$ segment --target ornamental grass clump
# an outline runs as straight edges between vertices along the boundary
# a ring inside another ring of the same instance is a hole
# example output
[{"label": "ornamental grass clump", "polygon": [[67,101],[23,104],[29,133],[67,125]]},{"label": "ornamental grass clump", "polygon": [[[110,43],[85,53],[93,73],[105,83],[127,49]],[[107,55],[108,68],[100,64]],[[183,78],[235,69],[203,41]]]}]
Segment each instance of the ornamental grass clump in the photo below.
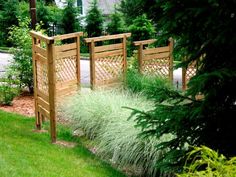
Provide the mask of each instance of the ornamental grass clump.
[{"label": "ornamental grass clump", "polygon": [[79,128],[83,130],[87,137],[94,140],[98,155],[121,168],[131,168],[143,175],[148,176],[156,176],[157,172],[155,168],[156,161],[164,155],[164,151],[157,151],[155,147],[160,143],[167,139],[171,139],[171,135],[167,135],[159,139],[153,138],[147,138],[147,139],[139,137],[141,129],[135,127],[135,123],[133,119],[128,120],[132,110],[123,107],[137,107],[142,110],[146,111],[153,108],[154,104],[150,101],[147,101],[146,98],[136,94],[132,94],[128,92],[117,90],[101,91],[96,91],[78,94],[68,99],[62,109],[67,118],[71,119],[75,128]]}]

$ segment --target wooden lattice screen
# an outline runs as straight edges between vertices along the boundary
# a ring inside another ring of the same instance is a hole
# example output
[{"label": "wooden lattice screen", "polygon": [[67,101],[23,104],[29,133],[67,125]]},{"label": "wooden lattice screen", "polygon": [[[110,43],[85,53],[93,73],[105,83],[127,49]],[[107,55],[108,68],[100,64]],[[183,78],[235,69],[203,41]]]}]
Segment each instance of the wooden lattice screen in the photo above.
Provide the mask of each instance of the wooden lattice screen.
[{"label": "wooden lattice screen", "polygon": [[[90,54],[90,78],[91,88],[93,89],[98,86],[116,83],[124,76],[125,71],[127,67],[127,60],[126,62],[127,53],[126,44],[127,38],[131,36],[131,33],[123,33],[125,34],[112,35],[90,38],[86,38],[85,41],[89,44]],[[115,41],[122,41],[114,44],[102,45],[101,45],[104,41],[108,42],[112,40]]]},{"label": "wooden lattice screen", "polygon": [[134,46],[138,46],[138,57],[139,69],[140,73],[144,74],[153,75],[164,78],[169,78],[172,84],[173,80],[173,59],[172,55],[173,49],[173,41],[171,38],[169,41],[169,45],[167,46],[155,48],[146,48],[144,47],[155,42],[157,40],[153,39],[149,39],[151,40],[138,41],[134,42]]},{"label": "wooden lattice screen", "polygon": [[[48,37],[41,34],[37,32],[31,31],[31,34],[33,43],[32,47],[33,57],[34,85],[35,110],[36,120],[36,125],[37,129],[41,130],[42,120],[47,117],[50,121],[50,128],[51,138],[52,142],[56,142],[56,100],[60,97],[68,94],[75,91],[79,88],[80,84],[80,37],[82,34],[81,32],[58,36],[52,37]],[[73,41],[74,38],[74,43],[59,45],[55,45],[62,40]]]},{"label": "wooden lattice screen", "polygon": [[187,68],[182,68],[182,89],[185,90],[187,89],[187,84],[192,77],[196,75],[197,68],[196,63],[197,62],[193,62],[189,64]]}]

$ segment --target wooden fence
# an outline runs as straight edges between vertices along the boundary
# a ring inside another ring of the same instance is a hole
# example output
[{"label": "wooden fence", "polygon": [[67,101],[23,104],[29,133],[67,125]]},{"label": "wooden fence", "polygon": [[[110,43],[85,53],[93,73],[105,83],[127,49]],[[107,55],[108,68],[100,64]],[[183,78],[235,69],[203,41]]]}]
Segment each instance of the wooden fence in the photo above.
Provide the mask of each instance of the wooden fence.
[{"label": "wooden fence", "polygon": [[187,68],[182,68],[182,90],[186,90],[187,88],[187,84],[192,77],[196,75],[197,68],[196,63],[197,62],[193,62],[189,64]]},{"label": "wooden fence", "polygon": [[[93,89],[98,86],[116,83],[123,77],[126,71],[127,65],[127,48],[126,46],[127,38],[131,36],[131,33],[123,33],[125,34],[112,35],[90,38],[86,38],[85,41],[89,44],[90,56],[90,78],[91,88]],[[108,43],[112,40],[115,41],[116,43],[105,45],[101,45],[104,41]]]},{"label": "wooden fence", "polygon": [[[82,34],[82,32],[68,34],[59,36],[49,37],[43,35],[37,32],[31,31],[30,33],[32,37],[33,66],[34,76],[34,91],[35,105],[36,125],[37,129],[41,129],[43,119],[47,117],[50,121],[50,128],[51,138],[52,142],[56,142],[56,100],[60,97],[68,94],[77,90],[80,88],[80,37]],[[72,43],[60,45],[62,40],[73,41]]]},{"label": "wooden fence", "polygon": [[169,45],[167,46],[155,48],[146,48],[144,47],[155,42],[157,40],[151,39],[150,40],[138,41],[134,42],[134,46],[138,46],[138,61],[139,69],[140,73],[154,75],[165,78],[169,78],[172,83],[173,81],[173,59],[172,55],[173,49],[173,41],[171,38],[169,41]]}]

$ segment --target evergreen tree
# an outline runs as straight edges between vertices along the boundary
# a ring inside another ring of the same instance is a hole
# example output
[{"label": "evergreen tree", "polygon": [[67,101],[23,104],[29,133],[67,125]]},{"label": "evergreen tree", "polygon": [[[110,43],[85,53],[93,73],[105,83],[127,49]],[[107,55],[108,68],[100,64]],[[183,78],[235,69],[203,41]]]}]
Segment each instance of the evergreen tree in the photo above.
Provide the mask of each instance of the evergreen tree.
[{"label": "evergreen tree", "polygon": [[17,0],[8,0],[4,2],[2,6],[2,10],[0,12],[0,34],[3,40],[3,45],[7,45],[10,46],[12,45],[9,41],[5,40],[8,38],[9,27],[11,27],[13,25],[18,25],[18,21],[17,18],[19,10],[18,8],[19,4],[19,1]]},{"label": "evergreen tree", "polygon": [[62,26],[63,30],[64,28],[64,32],[65,34],[74,32],[78,31],[80,27],[79,20],[77,17],[78,17],[77,8],[75,6],[75,1],[73,0],[67,0],[67,6],[63,9]]},{"label": "evergreen tree", "polygon": [[153,38],[155,34],[155,29],[150,20],[148,20],[146,15],[144,14],[139,16],[134,19],[132,25],[129,26],[129,30],[132,34],[132,41],[145,40]]},{"label": "evergreen tree", "polygon": [[97,0],[93,0],[93,1],[90,5],[90,7],[86,16],[86,28],[85,26],[86,32],[87,32],[89,37],[93,37],[102,35],[103,27],[103,19],[101,11],[98,9],[98,5]]},{"label": "evergreen tree", "polygon": [[48,28],[49,30],[50,23],[51,19],[49,10],[44,1],[39,1],[37,4],[37,11],[36,9],[37,17],[37,22],[42,22],[42,28],[47,30]]},{"label": "evergreen tree", "polygon": [[120,8],[119,9],[123,14],[125,18],[125,21],[128,26],[132,24],[133,19],[134,19],[138,16],[143,15],[141,14],[146,14],[148,18],[154,21],[160,17],[162,11],[160,7],[157,5],[157,1],[155,0],[146,0],[148,1],[140,0],[121,0]]},{"label": "evergreen tree", "polygon": [[116,34],[123,33],[125,31],[124,26],[124,24],[121,14],[116,11],[118,10],[115,10],[114,14],[111,15],[111,20],[109,24],[108,22],[107,28],[107,32],[110,34]]},{"label": "evergreen tree", "polygon": [[[189,151],[189,145],[194,146],[205,145],[224,154],[229,157],[236,155],[236,146],[235,142],[236,136],[236,131],[235,127],[236,121],[235,114],[236,116],[236,71],[235,48],[236,38],[235,33],[236,29],[235,20],[235,15],[236,1],[224,1],[218,0],[204,1],[190,0],[186,1],[166,0],[159,0],[158,5],[163,9],[163,13],[158,23],[162,31],[161,37],[173,37],[177,40],[175,50],[185,49],[185,60],[181,66],[186,66],[193,61],[197,62],[198,66],[197,74],[190,81],[188,85],[188,90],[184,93],[179,93],[170,89],[158,86],[153,87],[153,91],[149,98],[156,100],[156,108],[147,112],[133,110],[136,115],[137,124],[143,128],[143,134],[146,136],[155,136],[160,137],[166,134],[174,134],[173,139],[160,144],[158,149],[164,149],[168,152],[163,155],[163,159],[158,162],[159,169],[170,171],[178,169],[182,167],[184,161],[186,152]],[[202,97],[199,99],[199,93]]]}]

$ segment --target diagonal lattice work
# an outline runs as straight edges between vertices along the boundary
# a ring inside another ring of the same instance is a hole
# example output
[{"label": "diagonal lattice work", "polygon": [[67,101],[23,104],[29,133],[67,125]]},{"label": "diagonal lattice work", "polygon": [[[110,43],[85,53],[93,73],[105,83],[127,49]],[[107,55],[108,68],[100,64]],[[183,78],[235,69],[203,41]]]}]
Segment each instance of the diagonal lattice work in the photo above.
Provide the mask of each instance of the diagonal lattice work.
[{"label": "diagonal lattice work", "polygon": [[43,35],[39,32],[31,31],[32,42],[33,42],[32,46],[34,85],[35,111],[36,123],[36,127],[39,131],[42,126],[42,121],[46,118],[50,120],[50,130],[51,138],[52,142],[56,143],[56,104],[60,101],[59,97],[63,97],[66,95],[73,93],[77,90],[80,83],[80,37],[83,33],[81,32],[73,33],[57,36],[50,37]]},{"label": "diagonal lattice work", "polygon": [[124,71],[123,62],[123,57],[122,55],[118,55],[118,56],[109,57],[99,58],[95,60],[95,67],[96,83],[109,82],[115,81],[117,79],[121,77]]},{"label": "diagonal lattice work", "polygon": [[48,74],[47,69],[48,71],[47,64],[45,63],[39,61],[41,60],[38,60],[36,64],[36,73],[37,73],[36,77],[38,90],[45,94],[46,95],[48,95],[48,76],[47,72]]},{"label": "diagonal lattice work", "polygon": [[58,58],[56,61],[56,79],[57,83],[61,83],[72,80],[76,80],[77,77],[76,72],[76,56],[69,56],[71,57],[62,58]]},{"label": "diagonal lattice work", "polygon": [[138,41],[134,42],[134,46],[138,46],[138,56],[139,72],[146,75],[152,75],[157,76],[163,78],[168,78],[172,83],[173,81],[173,59],[172,55],[173,49],[173,39],[169,39],[169,44],[168,46],[153,48],[144,47],[155,42],[157,40],[153,39],[149,39],[151,40]]},{"label": "diagonal lattice work", "polygon": [[187,89],[187,85],[189,81],[192,77],[196,75],[197,69],[197,67],[196,62],[193,62],[188,65],[187,69],[185,68],[182,69],[182,89],[185,90]]},{"label": "diagonal lattice work", "polygon": [[[122,81],[125,73],[126,72],[127,64],[126,58],[127,58],[126,44],[127,38],[131,36],[131,33],[123,33],[125,34],[112,35],[90,38],[86,38],[85,41],[89,44],[90,52],[90,78],[91,88],[93,89],[96,87],[101,86],[105,86],[109,84],[113,84],[118,83]],[[106,41],[106,44],[103,44],[104,41]],[[113,42],[110,41],[113,40]]]},{"label": "diagonal lattice work", "polygon": [[165,58],[155,59],[155,58],[151,60],[144,60],[143,63],[143,67],[142,65],[143,70],[143,74],[149,75],[153,75],[163,78],[168,78],[170,74],[169,72],[170,70],[169,66],[170,66],[169,62],[169,58]]}]

